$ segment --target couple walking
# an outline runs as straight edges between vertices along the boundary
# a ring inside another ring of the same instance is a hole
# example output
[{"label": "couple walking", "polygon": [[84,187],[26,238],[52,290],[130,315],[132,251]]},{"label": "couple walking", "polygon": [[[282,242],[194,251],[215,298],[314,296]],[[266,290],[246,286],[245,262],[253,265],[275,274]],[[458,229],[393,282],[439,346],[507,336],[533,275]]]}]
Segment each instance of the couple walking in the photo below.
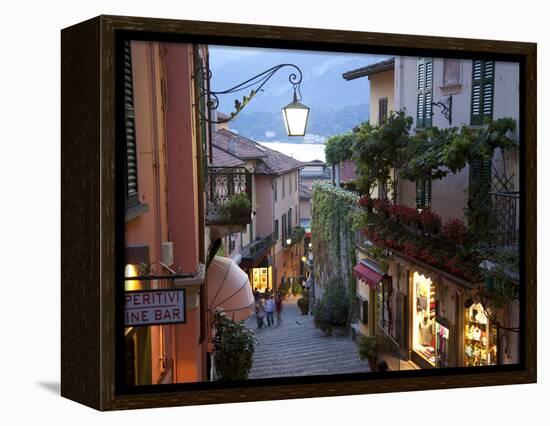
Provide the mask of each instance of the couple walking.
[{"label": "couple walking", "polygon": [[282,307],[282,298],[279,292],[276,297],[272,298],[271,294],[267,293],[265,297],[265,306],[257,293],[257,298],[255,294],[255,312],[257,323],[257,328],[260,329],[264,326],[264,318],[267,317],[267,326],[270,326],[274,324],[274,313],[277,317],[277,324],[279,325],[282,321],[281,317]]}]

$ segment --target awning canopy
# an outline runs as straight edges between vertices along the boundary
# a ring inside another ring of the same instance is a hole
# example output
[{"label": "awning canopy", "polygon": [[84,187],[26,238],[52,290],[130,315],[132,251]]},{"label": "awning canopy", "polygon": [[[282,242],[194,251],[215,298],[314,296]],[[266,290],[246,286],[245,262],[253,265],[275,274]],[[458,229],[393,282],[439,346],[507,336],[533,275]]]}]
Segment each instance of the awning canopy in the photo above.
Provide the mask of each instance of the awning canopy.
[{"label": "awning canopy", "polygon": [[366,265],[360,262],[353,269],[354,276],[359,279],[367,283],[370,287],[374,288],[381,280],[384,276],[380,274]]},{"label": "awning canopy", "polygon": [[248,276],[232,259],[219,256],[215,256],[208,269],[207,275],[208,299],[208,305],[209,311],[219,308],[223,309],[227,316],[235,321],[242,321],[249,317],[253,312],[254,297]]}]

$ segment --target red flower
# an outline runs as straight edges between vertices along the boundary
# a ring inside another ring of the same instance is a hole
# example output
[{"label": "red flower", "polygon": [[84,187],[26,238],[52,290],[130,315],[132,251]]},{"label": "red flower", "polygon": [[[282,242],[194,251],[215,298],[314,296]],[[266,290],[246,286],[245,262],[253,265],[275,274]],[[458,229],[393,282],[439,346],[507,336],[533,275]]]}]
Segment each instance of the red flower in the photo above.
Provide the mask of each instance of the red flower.
[{"label": "red flower", "polygon": [[432,232],[437,231],[441,226],[441,220],[440,216],[432,212],[428,209],[423,209],[419,215],[420,222],[426,231]]},{"label": "red flower", "polygon": [[463,245],[466,239],[467,235],[467,228],[465,224],[461,221],[457,219],[453,219],[445,223],[443,227],[443,235],[449,239],[460,245]]}]

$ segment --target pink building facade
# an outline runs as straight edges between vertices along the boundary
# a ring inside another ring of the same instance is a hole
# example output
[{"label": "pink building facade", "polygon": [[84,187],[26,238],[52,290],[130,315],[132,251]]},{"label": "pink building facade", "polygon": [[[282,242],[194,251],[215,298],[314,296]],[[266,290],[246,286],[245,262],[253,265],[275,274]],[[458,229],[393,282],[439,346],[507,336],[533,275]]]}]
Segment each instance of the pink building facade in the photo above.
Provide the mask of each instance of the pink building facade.
[{"label": "pink building facade", "polygon": [[128,168],[127,172],[128,188],[125,235],[126,241],[126,276],[130,278],[142,275],[165,276],[176,271],[178,275],[185,274],[191,278],[136,280],[126,280],[125,291],[168,288],[173,285],[186,289],[186,322],[183,324],[125,328],[125,385],[195,382],[206,380],[207,341],[206,306],[203,300],[206,294],[203,214],[204,198],[201,182],[201,136],[197,118],[192,106],[195,93],[192,76],[196,61],[208,52],[203,48],[193,49],[193,45],[137,41],[132,41],[126,48],[127,59],[125,73],[128,78],[126,106],[127,112],[126,128]]}]

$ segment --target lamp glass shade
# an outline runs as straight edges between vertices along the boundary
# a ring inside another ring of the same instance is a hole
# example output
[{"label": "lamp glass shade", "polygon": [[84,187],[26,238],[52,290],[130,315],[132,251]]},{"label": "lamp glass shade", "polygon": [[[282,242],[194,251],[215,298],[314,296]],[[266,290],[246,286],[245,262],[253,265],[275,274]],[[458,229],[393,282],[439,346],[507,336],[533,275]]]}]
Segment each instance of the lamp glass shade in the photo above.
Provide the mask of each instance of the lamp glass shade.
[{"label": "lamp glass shade", "polygon": [[282,108],[282,111],[285,125],[288,136],[304,136],[306,129],[309,112],[309,108],[303,104],[295,100],[286,106]]},{"label": "lamp glass shade", "polygon": [[288,244],[289,246],[292,242],[292,239],[290,238],[286,239],[287,246]]}]

